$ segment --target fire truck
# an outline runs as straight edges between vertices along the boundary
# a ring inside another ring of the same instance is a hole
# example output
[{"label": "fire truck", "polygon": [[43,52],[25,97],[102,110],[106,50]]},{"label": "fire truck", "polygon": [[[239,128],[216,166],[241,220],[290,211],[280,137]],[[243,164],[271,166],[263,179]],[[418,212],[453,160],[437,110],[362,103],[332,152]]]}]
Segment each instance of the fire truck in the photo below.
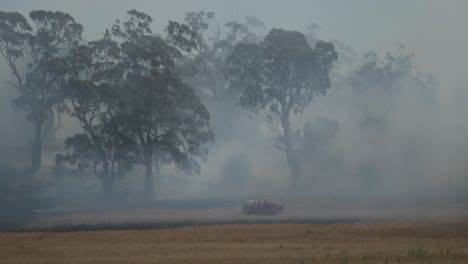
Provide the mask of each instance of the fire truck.
[{"label": "fire truck", "polygon": [[243,206],[243,213],[245,214],[266,215],[276,215],[281,214],[282,211],[284,207],[281,203],[274,202],[267,200],[245,200]]}]

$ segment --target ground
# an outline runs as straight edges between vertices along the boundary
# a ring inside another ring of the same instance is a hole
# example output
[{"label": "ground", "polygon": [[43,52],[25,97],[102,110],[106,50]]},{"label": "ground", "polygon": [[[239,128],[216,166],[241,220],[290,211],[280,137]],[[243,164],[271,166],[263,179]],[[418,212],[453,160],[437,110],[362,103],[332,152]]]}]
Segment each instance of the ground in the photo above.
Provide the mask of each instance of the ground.
[{"label": "ground", "polygon": [[9,233],[0,233],[0,263],[279,263],[468,263],[468,206],[459,204],[447,206],[431,204],[423,205],[395,205],[389,204],[345,206],[321,203],[314,205],[288,203],[282,215],[270,216],[260,216],[242,215],[241,205],[223,207],[194,205],[166,204],[154,207],[96,208],[58,208],[54,210],[42,210],[22,229]]},{"label": "ground", "polygon": [[468,222],[451,222],[411,223],[393,222],[395,223],[302,224],[236,225],[216,225],[155,230],[123,231],[97,231],[54,233],[0,233],[0,263],[7,263],[409,263],[468,263]]}]

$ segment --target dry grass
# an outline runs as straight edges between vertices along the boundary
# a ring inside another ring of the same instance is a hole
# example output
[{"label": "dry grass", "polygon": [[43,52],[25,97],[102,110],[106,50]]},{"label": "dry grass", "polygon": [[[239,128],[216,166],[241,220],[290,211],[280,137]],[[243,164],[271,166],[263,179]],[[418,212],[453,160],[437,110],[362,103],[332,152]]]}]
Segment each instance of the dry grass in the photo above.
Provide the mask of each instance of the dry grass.
[{"label": "dry grass", "polygon": [[468,224],[464,223],[374,224],[300,225],[289,224],[273,225],[236,225],[193,227],[174,229],[139,231],[113,231],[52,233],[0,234],[0,263],[7,263],[409,263],[468,263]]}]

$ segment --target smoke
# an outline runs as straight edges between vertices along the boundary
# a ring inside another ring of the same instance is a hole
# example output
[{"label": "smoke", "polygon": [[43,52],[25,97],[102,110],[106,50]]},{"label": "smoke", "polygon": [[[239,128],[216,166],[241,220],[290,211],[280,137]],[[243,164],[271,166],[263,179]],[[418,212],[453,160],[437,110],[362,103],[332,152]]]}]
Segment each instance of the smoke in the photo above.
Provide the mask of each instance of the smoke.
[{"label": "smoke", "polygon": [[466,157],[468,146],[466,139],[468,128],[466,121],[461,117],[466,111],[460,103],[461,98],[467,98],[461,94],[450,104],[444,105],[440,97],[444,90],[450,88],[443,84],[435,84],[430,77],[428,83],[422,83],[423,76],[413,72],[411,76],[407,76],[388,89],[401,91],[393,95],[377,91],[378,85],[372,86],[373,90],[360,94],[345,84],[335,82],[330,93],[323,97],[317,98],[311,105],[308,112],[296,118],[296,124],[300,124],[307,120],[313,120],[319,117],[337,121],[339,125],[337,136],[330,149],[336,160],[340,161],[341,169],[334,174],[321,174],[311,166],[306,165],[310,170],[310,183],[318,193],[325,191],[328,195],[342,197],[357,197],[361,199],[387,199],[399,201],[410,201],[424,198],[433,201],[455,202],[467,198],[465,192],[468,183]]},{"label": "smoke", "polygon": [[[89,1],[85,4],[69,1],[48,1],[18,1],[2,5],[10,11],[20,11],[25,15],[32,9],[50,9],[67,11],[85,26],[85,39],[95,39],[118,18],[123,16],[126,10],[134,8],[147,12],[154,17],[158,28],[162,29],[167,20],[182,21],[186,12],[197,10],[214,11],[219,18],[226,21],[253,14],[258,16],[268,26],[299,30],[314,22],[318,22],[322,29],[317,39],[339,40],[334,42],[336,47],[348,51],[341,56],[348,59],[336,65],[330,91],[324,96],[316,97],[304,113],[293,117],[292,128],[299,131],[297,146],[303,157],[303,185],[302,196],[306,199],[321,197],[352,201],[372,201],[389,200],[399,202],[437,201],[445,204],[467,200],[468,178],[468,121],[467,117],[468,81],[465,76],[468,63],[464,50],[468,45],[467,34],[462,34],[468,21],[462,12],[468,9],[466,1],[415,1],[395,1],[377,4],[373,0],[356,3],[329,1],[319,3],[306,1],[254,1],[227,2],[215,1],[175,1],[171,3],[159,1],[113,1],[109,10],[102,14],[111,1]],[[248,113],[235,105],[211,104],[209,108],[216,139],[210,146],[207,160],[201,162],[203,172],[198,176],[186,176],[171,167],[164,167],[161,198],[245,197],[284,198],[290,187],[290,174],[285,153],[275,148],[275,139],[282,134],[280,125],[268,123],[262,114]],[[391,87],[401,91],[392,96],[374,91],[359,93],[349,83],[349,75],[362,64],[359,60],[367,50],[376,50],[380,57],[400,42],[415,53],[412,72]],[[30,125],[21,111],[13,111],[11,101],[15,96],[14,90],[2,83],[0,93],[0,117],[3,123],[0,132],[0,159],[7,164],[12,152],[8,146],[14,145],[28,150],[32,132]],[[74,178],[70,174],[61,187],[74,199],[92,200],[100,190],[99,181],[94,178]],[[142,168],[136,168],[126,177],[118,181],[116,188],[117,197],[142,192],[144,180]],[[63,139],[79,130],[75,121],[64,117],[58,138]],[[8,80],[8,68],[2,64],[0,76],[1,80]],[[433,74],[438,83],[427,84],[425,74]],[[17,160],[29,160],[28,151],[22,151]],[[52,168],[54,154],[50,154],[45,163]],[[304,125],[308,123],[309,133],[304,133]],[[229,118],[222,112],[229,108]],[[395,21],[399,13],[401,19]]]},{"label": "smoke", "polygon": [[[307,199],[319,197],[344,201],[374,202],[389,201],[395,203],[426,203],[451,204],[464,201],[468,198],[465,191],[468,186],[468,166],[466,162],[468,151],[467,131],[468,123],[464,117],[466,107],[463,102],[468,98],[464,89],[459,88],[447,105],[443,94],[455,88],[439,82],[430,75],[419,72],[418,68],[411,63],[407,72],[393,80],[381,79],[367,80],[358,87],[351,87],[350,80],[354,72],[364,63],[356,60],[353,65],[342,65],[348,63],[340,60],[333,75],[332,87],[326,96],[316,97],[304,113],[293,117],[293,127],[301,136],[297,148],[303,158],[303,185],[302,196]],[[222,168],[229,166],[236,155],[244,156],[250,162],[233,168],[231,186],[213,185],[221,193],[236,193],[240,195],[280,197],[289,190],[289,172],[285,154],[274,147],[275,138],[282,133],[280,126],[268,123],[260,113],[252,119],[243,118],[237,125],[230,141],[218,142],[211,152],[213,158],[205,164],[202,178],[212,182],[222,181],[223,173]],[[240,188],[245,182],[239,172],[246,171],[246,167],[252,168],[247,186]],[[400,45],[396,58],[404,59],[404,50]],[[381,82],[389,82],[385,91],[378,87]],[[417,59],[417,55],[407,57],[410,63]],[[237,114],[245,117],[252,114],[242,111]],[[224,123],[225,119],[215,120],[214,123]],[[210,108],[215,112],[223,109]],[[380,59],[384,55],[374,54]]]},{"label": "smoke", "polygon": [[9,71],[6,65],[1,64],[0,69],[0,77],[3,81],[0,85],[0,119],[3,123],[0,129],[0,164],[15,163],[21,162],[22,159],[28,158],[27,154],[30,147],[30,142],[28,139],[32,134],[32,128],[26,119],[26,115],[19,109],[14,109],[12,100],[16,98],[18,95],[13,87],[6,83],[7,80],[10,80]]}]

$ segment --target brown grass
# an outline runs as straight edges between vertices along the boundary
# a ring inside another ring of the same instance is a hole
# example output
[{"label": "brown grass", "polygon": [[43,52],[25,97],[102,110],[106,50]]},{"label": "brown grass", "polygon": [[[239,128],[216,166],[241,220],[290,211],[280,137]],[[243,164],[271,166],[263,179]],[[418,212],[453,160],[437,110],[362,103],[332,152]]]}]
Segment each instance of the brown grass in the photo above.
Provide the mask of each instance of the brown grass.
[{"label": "brown grass", "polygon": [[194,227],[174,229],[138,231],[102,231],[92,232],[46,233],[0,234],[0,263],[7,263],[409,263],[468,263],[468,223],[463,223],[362,224],[312,225],[287,224],[275,225],[235,225]]}]

